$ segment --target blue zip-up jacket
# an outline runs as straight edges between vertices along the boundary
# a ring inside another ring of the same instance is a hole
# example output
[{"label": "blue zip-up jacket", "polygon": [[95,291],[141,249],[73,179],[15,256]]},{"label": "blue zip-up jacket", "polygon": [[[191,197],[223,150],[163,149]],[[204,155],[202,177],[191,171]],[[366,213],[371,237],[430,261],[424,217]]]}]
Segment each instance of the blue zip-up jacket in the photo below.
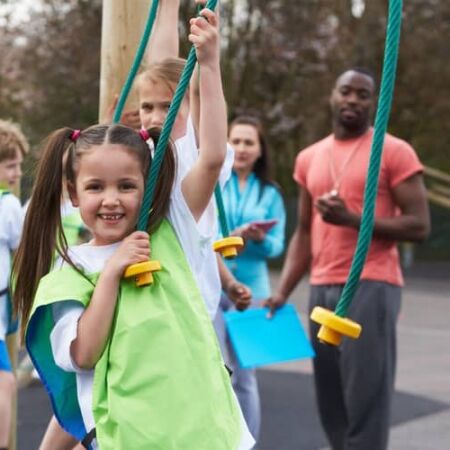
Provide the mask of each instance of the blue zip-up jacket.
[{"label": "blue zip-up jacket", "polygon": [[252,172],[249,176],[244,190],[240,193],[237,175],[234,171],[223,189],[224,204],[230,231],[248,223],[263,220],[277,219],[278,223],[271,229],[267,233],[264,241],[258,243],[254,241],[247,241],[244,250],[233,260],[226,260],[227,265],[237,279],[252,289],[253,299],[262,300],[271,295],[267,259],[277,257],[282,253],[285,243],[285,231],[286,215],[283,200],[279,191],[275,186],[266,184],[263,188],[261,181]]}]

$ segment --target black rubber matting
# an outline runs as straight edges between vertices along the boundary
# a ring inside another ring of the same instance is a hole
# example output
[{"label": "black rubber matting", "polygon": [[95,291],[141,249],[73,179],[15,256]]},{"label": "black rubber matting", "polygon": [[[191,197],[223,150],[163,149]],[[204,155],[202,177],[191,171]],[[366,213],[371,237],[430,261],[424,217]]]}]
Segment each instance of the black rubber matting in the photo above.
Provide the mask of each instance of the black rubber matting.
[{"label": "black rubber matting", "polygon": [[[260,386],[263,413],[261,439],[258,450],[316,450],[326,446],[326,441],[318,419],[312,377],[308,375],[291,372],[262,370],[257,373]],[[36,450],[51,414],[50,407],[45,390],[39,385],[34,385],[20,391],[19,404],[18,437],[18,450]],[[445,410],[450,409],[450,405],[427,398],[414,395],[401,391],[395,393],[393,408],[392,426]]]}]

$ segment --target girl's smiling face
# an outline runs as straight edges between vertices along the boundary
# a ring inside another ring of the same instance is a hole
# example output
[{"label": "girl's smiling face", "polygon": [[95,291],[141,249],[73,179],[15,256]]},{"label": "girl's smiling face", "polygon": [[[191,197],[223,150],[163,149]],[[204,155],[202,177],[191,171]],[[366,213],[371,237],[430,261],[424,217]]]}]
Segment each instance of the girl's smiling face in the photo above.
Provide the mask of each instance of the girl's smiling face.
[{"label": "girl's smiling face", "polygon": [[83,221],[93,233],[93,245],[106,245],[121,241],[135,229],[144,192],[144,177],[139,159],[125,146],[118,144],[103,144],[94,146],[81,155],[77,165],[75,186],[69,185],[69,191],[73,205],[79,207]]}]

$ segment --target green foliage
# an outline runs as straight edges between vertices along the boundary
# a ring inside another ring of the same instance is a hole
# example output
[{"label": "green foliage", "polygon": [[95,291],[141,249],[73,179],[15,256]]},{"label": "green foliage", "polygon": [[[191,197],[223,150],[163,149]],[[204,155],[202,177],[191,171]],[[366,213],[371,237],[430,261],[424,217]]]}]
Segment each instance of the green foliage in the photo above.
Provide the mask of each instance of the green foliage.
[{"label": "green foliage", "polygon": [[[8,32],[9,59],[10,65],[7,71],[2,63],[0,79],[1,98],[0,105],[0,113],[3,117],[8,116],[20,121],[32,142],[36,143],[52,130],[62,126],[82,127],[96,122],[97,118],[99,83],[98,79],[99,64],[101,10],[100,2],[90,2],[82,0],[68,1],[44,1],[42,11],[32,12],[30,22]],[[2,44],[0,52],[5,51]]]},{"label": "green foliage", "polygon": [[[330,130],[328,98],[337,74],[351,66],[364,66],[381,76],[388,0],[367,0],[365,11],[360,19],[351,15],[351,0],[299,0],[287,2],[280,0],[230,0],[222,2],[222,21],[224,48],[222,61],[225,90],[231,116],[245,112],[254,113],[261,117],[266,127],[271,145],[276,178],[289,195],[296,191],[292,176],[293,161],[299,150],[328,134]],[[447,89],[450,72],[447,55],[447,43],[443,36],[449,36],[450,1],[434,0],[432,9],[428,0],[406,1],[397,83],[389,130],[412,143],[425,163],[449,171],[450,163],[445,143],[450,135],[450,99],[442,93]]]}]

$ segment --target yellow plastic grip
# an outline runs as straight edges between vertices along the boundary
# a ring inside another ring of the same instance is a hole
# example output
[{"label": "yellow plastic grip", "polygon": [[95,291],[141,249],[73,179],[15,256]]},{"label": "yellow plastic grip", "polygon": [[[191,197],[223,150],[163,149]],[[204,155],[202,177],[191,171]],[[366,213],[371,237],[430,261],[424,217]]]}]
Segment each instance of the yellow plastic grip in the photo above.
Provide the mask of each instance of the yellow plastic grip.
[{"label": "yellow plastic grip", "polygon": [[357,323],[349,319],[338,316],[331,311],[321,307],[315,307],[310,315],[310,319],[322,325],[317,336],[320,341],[336,346],[340,344],[343,336],[346,336],[355,339],[359,337],[362,330],[362,327]]},{"label": "yellow plastic grip", "polygon": [[130,278],[134,277],[136,282],[136,286],[144,286],[149,285],[153,283],[153,277],[152,273],[156,271],[161,270],[161,263],[157,260],[150,260],[128,266],[124,273],[124,278]]},{"label": "yellow plastic grip", "polygon": [[238,249],[242,248],[244,244],[243,238],[236,236],[230,236],[232,237],[227,237],[220,240],[214,242],[213,247],[214,251],[221,253],[223,257],[228,258],[232,258],[238,255]]}]

